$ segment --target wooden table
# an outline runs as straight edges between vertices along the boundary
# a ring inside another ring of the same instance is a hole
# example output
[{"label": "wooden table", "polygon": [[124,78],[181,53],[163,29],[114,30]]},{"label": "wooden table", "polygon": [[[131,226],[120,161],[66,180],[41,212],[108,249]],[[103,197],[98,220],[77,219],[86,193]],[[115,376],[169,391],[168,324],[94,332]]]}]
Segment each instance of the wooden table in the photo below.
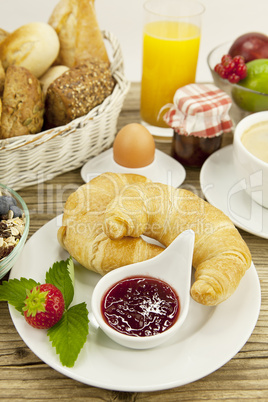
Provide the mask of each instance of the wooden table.
[{"label": "wooden table", "polygon": [[[12,323],[6,302],[0,302],[0,400],[9,402],[26,400],[31,401],[100,401],[191,401],[208,400],[212,401],[229,400],[268,401],[268,253],[267,240],[258,237],[241,230],[241,234],[249,246],[260,279],[262,292],[262,304],[259,318],[256,326],[249,340],[235,357],[217,371],[193,383],[173,389],[155,392],[141,393],[131,393],[105,390],[86,385],[66,377],[51,368],[34,355],[21,339]],[[25,188],[19,192],[28,205],[31,214],[30,237],[38,229],[52,218],[62,213],[64,204],[70,192],[83,183],[80,174],[80,169],[61,175],[45,183]],[[131,89],[127,97],[118,122],[118,129],[129,122],[139,122],[139,84],[132,84]],[[195,189],[196,193],[201,196],[198,169],[188,169],[184,186]],[[157,147],[170,154],[170,144],[157,143]],[[225,136],[223,145],[229,144],[232,140],[231,136]],[[3,279],[8,280],[8,275]]]}]

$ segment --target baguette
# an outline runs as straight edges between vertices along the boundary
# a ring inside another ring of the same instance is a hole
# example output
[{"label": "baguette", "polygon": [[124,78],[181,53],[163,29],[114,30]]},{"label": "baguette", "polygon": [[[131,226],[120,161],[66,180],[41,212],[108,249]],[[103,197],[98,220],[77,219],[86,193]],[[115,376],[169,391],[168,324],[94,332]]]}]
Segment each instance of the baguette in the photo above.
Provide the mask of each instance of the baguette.
[{"label": "baguette", "polygon": [[91,57],[98,58],[100,61],[109,62],[108,56],[104,42],[97,20],[94,3],[94,0],[60,0],[54,9],[49,19],[48,23],[54,28],[58,35],[60,43],[60,51],[57,59],[55,63],[72,67]]}]

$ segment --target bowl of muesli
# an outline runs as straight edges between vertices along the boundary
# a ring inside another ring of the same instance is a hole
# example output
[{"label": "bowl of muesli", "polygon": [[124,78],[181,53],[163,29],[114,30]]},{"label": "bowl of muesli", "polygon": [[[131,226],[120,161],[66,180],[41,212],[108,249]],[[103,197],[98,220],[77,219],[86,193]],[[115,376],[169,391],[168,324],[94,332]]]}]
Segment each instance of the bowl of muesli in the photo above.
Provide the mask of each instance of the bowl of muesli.
[{"label": "bowl of muesli", "polygon": [[20,195],[10,188],[0,183],[0,279],[4,277],[8,273],[15,263],[23,248],[29,233],[29,225],[30,221],[28,208],[25,202]]}]

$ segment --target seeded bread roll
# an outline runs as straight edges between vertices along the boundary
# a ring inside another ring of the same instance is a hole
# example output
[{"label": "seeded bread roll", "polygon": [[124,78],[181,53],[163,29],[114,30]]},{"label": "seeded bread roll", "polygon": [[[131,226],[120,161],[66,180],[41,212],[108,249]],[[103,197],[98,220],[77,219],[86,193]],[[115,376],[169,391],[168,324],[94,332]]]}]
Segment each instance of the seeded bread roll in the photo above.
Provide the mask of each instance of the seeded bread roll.
[{"label": "seeded bread roll", "polygon": [[47,91],[48,88],[51,83],[66,71],[69,69],[67,66],[59,65],[55,66],[53,66],[49,68],[43,76],[39,79],[41,83],[44,94],[46,95]]},{"label": "seeded bread roll", "polygon": [[86,114],[92,109],[103,102],[106,97],[112,93],[115,84],[115,80],[112,76],[108,63],[94,59],[85,61],[81,64],[68,70],[55,80],[48,88],[46,96],[46,101],[45,116],[46,128],[50,128],[64,125],[77,118]]},{"label": "seeded bread roll", "polygon": [[15,66],[9,66],[6,72],[5,86],[3,96],[1,123],[1,138],[9,138],[11,137],[37,133],[41,131],[43,123],[44,105],[44,97],[40,83],[34,75],[24,67],[13,65]]}]

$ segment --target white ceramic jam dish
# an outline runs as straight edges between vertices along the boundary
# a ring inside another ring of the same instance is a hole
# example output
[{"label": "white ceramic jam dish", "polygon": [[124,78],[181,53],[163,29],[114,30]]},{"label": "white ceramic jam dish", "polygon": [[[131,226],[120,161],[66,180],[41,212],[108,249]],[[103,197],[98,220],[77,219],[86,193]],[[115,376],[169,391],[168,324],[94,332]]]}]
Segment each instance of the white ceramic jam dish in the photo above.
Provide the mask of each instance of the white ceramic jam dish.
[{"label": "white ceramic jam dish", "polygon": [[[126,347],[137,349],[146,349],[158,346],[176,334],[185,320],[189,309],[191,280],[192,266],[192,260],[195,236],[193,230],[187,230],[182,233],[159,255],[149,260],[119,268],[114,270],[102,277],[95,287],[92,296],[91,304],[93,313],[97,322],[106,335],[116,342]],[[152,278],[168,284],[178,297],[179,303],[179,312],[173,324],[162,332],[152,335],[138,336],[125,334],[120,332],[109,325],[104,317],[103,310],[103,300],[109,290],[115,286],[119,282],[133,277]]]},{"label": "white ceramic jam dish", "polygon": [[[245,181],[245,189],[254,201],[266,208],[268,208],[268,162],[265,161],[253,154],[254,150],[252,145],[252,150],[248,149],[244,141],[243,136],[253,136],[254,148],[256,148],[257,142],[260,142],[259,147],[263,148],[267,147],[263,140],[264,135],[267,138],[268,133],[264,133],[267,127],[268,117],[268,111],[255,113],[246,117],[238,123],[235,130],[233,146],[234,154],[234,164],[239,178]],[[261,133],[262,122],[263,124],[263,133]],[[257,135],[258,131],[262,136],[262,138]]]}]

